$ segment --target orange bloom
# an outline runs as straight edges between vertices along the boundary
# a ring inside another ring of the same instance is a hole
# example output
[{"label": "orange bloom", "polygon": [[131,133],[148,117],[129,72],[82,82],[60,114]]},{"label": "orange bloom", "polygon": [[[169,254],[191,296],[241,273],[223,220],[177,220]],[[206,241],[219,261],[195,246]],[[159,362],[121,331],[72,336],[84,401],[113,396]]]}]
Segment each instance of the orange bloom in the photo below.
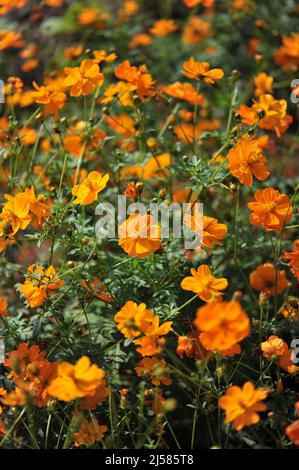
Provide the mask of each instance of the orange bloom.
[{"label": "orange bloom", "polygon": [[205,349],[213,351],[225,351],[230,349],[250,334],[250,326],[249,317],[237,301],[230,301],[228,302],[211,302],[198,309],[196,313],[196,318],[194,322],[197,329],[200,333],[199,337],[200,341]]},{"label": "orange bloom", "polygon": [[11,371],[10,376],[23,379],[31,376],[31,371],[40,367],[44,360],[46,353],[45,351],[41,351],[38,345],[32,345],[29,349],[27,343],[20,343],[17,349],[13,350],[8,353],[8,357],[5,361],[5,366],[13,370]]},{"label": "orange bloom", "polygon": [[70,87],[70,92],[71,96],[77,97],[82,94],[85,96],[93,92],[94,90],[102,85],[104,81],[104,77],[99,68],[98,64],[93,61],[89,59],[84,59],[79,67],[65,67],[64,71],[67,77],[64,80],[64,84],[66,87]]},{"label": "orange bloom", "polygon": [[293,33],[289,36],[283,36],[282,39],[283,44],[276,52],[275,57],[276,63],[282,66],[286,70],[295,71],[299,69],[299,33]]},{"label": "orange bloom", "polygon": [[35,196],[34,188],[26,188],[23,194],[27,199],[30,205],[29,209],[31,217],[31,221],[32,225],[38,229],[40,229],[50,214],[50,207],[47,203],[46,196],[42,195]]},{"label": "orange bloom", "polygon": [[4,297],[0,296],[0,318],[3,317],[9,317],[9,315],[7,311],[8,304],[6,299]]},{"label": "orange bloom", "polygon": [[132,38],[129,44],[129,48],[132,49],[134,49],[138,47],[144,47],[149,45],[152,43],[152,39],[150,35],[145,33],[136,33]]},{"label": "orange bloom", "polygon": [[196,62],[192,56],[188,61],[184,62],[183,67],[184,71],[182,73],[187,77],[191,79],[199,80],[203,78],[204,81],[209,84],[214,84],[216,80],[222,79],[225,73],[220,69],[210,69],[210,64],[206,62]]},{"label": "orange bloom", "polygon": [[80,184],[76,185],[72,188],[72,195],[77,199],[74,199],[73,204],[89,205],[90,204],[97,200],[99,192],[103,191],[105,188],[109,179],[109,174],[101,175],[98,171],[93,171],[86,176]]},{"label": "orange bloom", "polygon": [[189,8],[193,8],[198,5],[201,4],[207,8],[209,8],[213,7],[214,3],[214,0],[183,0],[184,5],[188,7]]},{"label": "orange bloom", "polygon": [[254,81],[256,89],[255,90],[255,94],[258,96],[265,94],[272,94],[273,90],[272,89],[273,79],[272,77],[267,75],[267,74],[263,72],[258,74],[258,75],[254,77]]},{"label": "orange bloom", "polygon": [[293,246],[293,251],[291,252],[284,252],[284,256],[283,254],[284,259],[285,259],[289,260],[288,264],[291,268],[291,272],[293,273],[296,278],[298,283],[299,283],[299,240],[295,240]]},{"label": "orange bloom", "polygon": [[147,162],[143,171],[143,179],[149,179],[153,177],[165,176],[165,174],[168,174],[165,168],[171,165],[171,155],[168,153],[164,153],[159,155],[151,157],[149,159]]},{"label": "orange bloom", "polygon": [[23,45],[24,44],[22,40],[21,39],[21,34],[17,32],[13,31],[0,30],[0,51],[13,47],[19,47]]},{"label": "orange bloom", "polygon": [[155,252],[160,248],[161,234],[161,228],[150,214],[140,215],[142,214],[131,214],[128,218],[119,228],[119,244],[128,255],[140,258],[144,258]]},{"label": "orange bloom", "polygon": [[106,425],[99,425],[98,420],[94,418],[90,422],[85,419],[83,419],[79,428],[78,432],[74,433],[74,441],[76,447],[83,445],[89,447],[97,442],[100,442],[103,438],[108,429]]},{"label": "orange bloom", "polygon": [[206,302],[210,302],[222,296],[222,290],[226,289],[228,285],[227,279],[223,278],[217,278],[212,275],[210,268],[206,265],[200,265],[196,272],[195,268],[191,268],[191,276],[186,277],[182,280],[181,285],[181,289],[191,291],[197,294],[202,300]]},{"label": "orange bloom", "polygon": [[285,318],[292,319],[299,319],[299,299],[295,297],[289,297],[286,303],[281,307],[280,312]]},{"label": "orange bloom", "polygon": [[172,382],[168,375],[168,371],[166,365],[166,361],[162,359],[163,360],[159,360],[155,357],[150,358],[144,358],[137,363],[137,367],[135,369],[137,376],[146,378],[150,379],[152,384],[159,387],[160,383],[166,385],[170,385]]},{"label": "orange bloom", "polygon": [[159,317],[155,315],[151,309],[147,309],[144,303],[138,305],[134,302],[128,301],[114,317],[114,320],[117,324],[118,330],[127,338],[139,337],[142,333],[148,336],[161,336],[167,334],[171,329],[172,322],[166,322],[160,326]]},{"label": "orange bloom", "polygon": [[276,270],[273,264],[269,263],[267,263],[258,266],[254,271],[250,273],[250,284],[255,290],[263,292],[271,296],[282,293],[289,286],[289,282],[283,270]]},{"label": "orange bloom", "polygon": [[233,176],[234,176],[243,184],[247,186],[252,186],[253,180],[253,176],[259,180],[264,180],[271,174],[267,166],[266,159],[259,146],[258,140],[247,135],[246,135],[239,139],[234,147],[228,152],[228,167]]},{"label": "orange bloom", "polygon": [[154,81],[151,75],[148,71],[146,65],[141,65],[138,67],[132,66],[128,60],[126,60],[116,67],[115,71],[115,75],[118,79],[123,80],[134,86],[137,94],[142,98],[145,98],[151,96],[153,92]]},{"label": "orange bloom", "polygon": [[8,201],[4,204],[1,214],[0,212],[0,219],[2,219],[0,222],[0,236],[6,235],[11,238],[20,230],[25,230],[31,220],[31,217],[29,213],[30,205],[27,198],[24,193],[20,193],[13,197],[9,195],[4,195]]},{"label": "orange bloom", "polygon": [[270,361],[275,361],[277,365],[286,371],[291,374],[295,374],[299,371],[299,367],[295,366],[295,365],[292,361],[292,356],[293,350],[289,348],[287,344],[280,338],[274,335],[271,335],[266,342],[261,343],[261,348],[263,352],[263,356]]},{"label": "orange bloom", "polygon": [[288,426],[287,427],[285,430],[285,432],[288,438],[297,446],[299,446],[299,419],[298,419]]},{"label": "orange bloom", "polygon": [[259,128],[267,130],[274,130],[279,138],[287,129],[289,125],[293,120],[292,116],[291,116],[286,113],[287,109],[287,104],[286,100],[277,100],[270,94],[262,94],[259,98],[259,102],[254,102],[252,108],[257,114],[262,112],[266,115],[262,118],[259,123]]},{"label": "orange bloom", "polygon": [[65,104],[66,98],[66,94],[61,91],[54,90],[49,86],[39,86],[33,81],[33,85],[36,91],[33,91],[31,94],[35,102],[41,104],[45,105],[45,114],[48,115],[52,114],[56,116]]},{"label": "orange bloom", "polygon": [[98,278],[91,280],[87,285],[86,280],[82,280],[81,283],[91,294],[104,301],[109,303],[113,301],[112,297],[107,294],[106,293],[106,286],[102,284],[102,281]]},{"label": "orange bloom", "polygon": [[163,37],[177,30],[179,28],[178,27],[172,19],[158,19],[150,29],[150,33],[156,36]]},{"label": "orange bloom", "polygon": [[178,336],[178,340],[177,347],[176,351],[179,357],[182,359],[184,354],[189,358],[193,357],[196,359],[203,359],[208,355],[208,351],[203,348],[201,344],[197,335],[193,332],[185,336]]},{"label": "orange bloom", "polygon": [[81,55],[83,51],[83,46],[79,44],[77,45],[71,46],[64,50],[64,58],[68,60],[71,60]]},{"label": "orange bloom", "polygon": [[88,357],[84,356],[79,359],[75,365],[65,362],[59,363],[58,366],[57,373],[58,377],[51,381],[48,387],[48,394],[63,401],[71,401],[75,399],[93,395],[98,387],[105,381],[105,372],[96,365],[91,363]]},{"label": "orange bloom", "polygon": [[265,411],[268,407],[260,401],[267,397],[267,392],[264,390],[255,388],[252,382],[248,381],[241,388],[237,386],[232,386],[227,390],[226,394],[219,399],[219,407],[226,411],[226,418],[225,422],[228,423],[233,422],[234,428],[238,431],[243,429],[244,427],[256,424],[260,421],[260,417],[257,412]]},{"label": "orange bloom", "polygon": [[195,213],[195,208],[193,211],[193,215],[189,214],[185,214],[184,221],[186,224],[193,232],[201,234],[202,232],[202,246],[205,248],[213,249],[215,245],[222,245],[221,240],[226,236],[227,232],[227,226],[221,223],[215,218],[203,216],[203,224],[198,216]]},{"label": "orange bloom", "polygon": [[267,341],[261,343],[261,349],[263,353],[263,358],[264,356],[267,360],[271,360],[276,359],[280,356],[282,356],[288,349],[288,345],[280,338],[277,336],[273,335],[269,337]]},{"label": "orange bloom", "polygon": [[[149,336],[143,336],[133,341],[134,344],[138,346],[136,350],[140,355],[144,357],[147,356],[152,356],[161,354],[163,350],[163,346],[165,345],[165,340],[163,337],[156,335],[151,335]],[[166,324],[163,324],[163,328],[164,326]],[[170,323],[172,322],[168,322],[166,323]],[[171,329],[170,327],[169,330]]]},{"label": "orange bloom", "polygon": [[163,88],[164,92],[171,96],[185,101],[193,105],[198,104],[196,105],[201,105],[203,102],[203,96],[202,94],[198,94],[195,88],[189,83],[182,83],[178,81],[166,87]]},{"label": "orange bloom", "polygon": [[273,230],[279,233],[289,221],[292,215],[293,211],[289,198],[286,194],[283,194],[273,188],[258,189],[255,194],[255,202],[248,202],[248,207],[252,212],[250,219],[251,224],[257,226],[262,226],[269,231]]},{"label": "orange bloom", "polygon": [[56,273],[55,268],[51,265],[45,270],[39,265],[35,265],[33,264],[28,267],[28,272],[27,277],[24,284],[20,285],[19,289],[26,299],[30,307],[33,308],[41,305],[45,299],[48,299],[50,295],[55,294],[57,290],[64,286],[64,281],[60,279],[55,275]]},{"label": "orange bloom", "polygon": [[184,28],[182,38],[184,43],[193,45],[200,44],[208,37],[211,35],[212,31],[211,24],[208,22],[203,20],[198,16],[191,16],[188,20]]},{"label": "orange bloom", "polygon": [[78,17],[78,22],[83,26],[93,26],[98,29],[101,29],[109,18],[110,17],[109,13],[105,12],[101,12],[99,8],[95,7],[91,7],[87,8],[84,8],[81,12]]}]

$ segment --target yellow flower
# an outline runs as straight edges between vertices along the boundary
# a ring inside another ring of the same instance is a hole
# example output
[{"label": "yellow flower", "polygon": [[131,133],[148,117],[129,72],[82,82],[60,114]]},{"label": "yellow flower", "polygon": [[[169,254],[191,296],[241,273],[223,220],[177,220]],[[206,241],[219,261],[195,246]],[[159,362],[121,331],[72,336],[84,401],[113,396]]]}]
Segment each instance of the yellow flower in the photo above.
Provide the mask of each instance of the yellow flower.
[{"label": "yellow flower", "polygon": [[79,184],[74,186],[72,190],[72,195],[76,197],[72,204],[78,204],[87,205],[92,203],[98,198],[98,193],[102,191],[106,186],[109,179],[109,174],[105,174],[103,177],[98,171],[93,171]]}]

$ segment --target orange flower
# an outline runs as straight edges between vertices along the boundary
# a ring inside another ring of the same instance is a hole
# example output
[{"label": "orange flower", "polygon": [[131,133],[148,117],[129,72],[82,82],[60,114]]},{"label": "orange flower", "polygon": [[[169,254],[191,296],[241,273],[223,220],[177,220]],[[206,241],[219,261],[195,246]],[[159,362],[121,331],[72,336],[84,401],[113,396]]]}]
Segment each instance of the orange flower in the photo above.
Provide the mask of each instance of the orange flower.
[{"label": "orange flower", "polygon": [[13,47],[19,47],[23,45],[24,44],[22,40],[21,39],[21,34],[17,32],[13,31],[0,30],[0,51]]},{"label": "orange flower", "polygon": [[219,407],[226,411],[226,418],[225,422],[228,423],[233,422],[234,428],[238,431],[243,429],[244,427],[256,424],[260,421],[260,417],[257,412],[265,411],[268,407],[260,401],[267,397],[267,391],[260,389],[255,389],[254,384],[248,380],[241,388],[237,386],[232,386],[227,390],[226,394],[219,399]]},{"label": "orange flower", "polygon": [[132,49],[134,49],[138,47],[144,47],[149,45],[152,43],[152,39],[150,35],[145,33],[136,33],[132,38],[129,44],[129,48]]},{"label": "orange flower", "polygon": [[156,36],[163,37],[177,30],[179,28],[178,27],[172,19],[158,19],[153,25],[150,29],[150,33]]},{"label": "orange flower", "polygon": [[100,442],[103,438],[108,429],[106,425],[99,425],[98,420],[94,418],[90,422],[85,419],[83,419],[79,428],[78,432],[74,433],[74,441],[76,447],[83,445],[89,447],[97,442]]},{"label": "orange flower", "polygon": [[296,278],[298,283],[299,283],[299,240],[295,240],[293,246],[293,251],[291,252],[284,252],[284,256],[283,254],[284,259],[288,259],[289,260],[288,264],[291,268],[292,273],[293,273]]},{"label": "orange flower", "polygon": [[119,228],[119,244],[128,255],[140,258],[144,258],[155,252],[160,248],[161,232],[161,228],[150,214],[140,215],[142,214],[131,214],[128,218]]},{"label": "orange flower", "polygon": [[279,312],[286,318],[291,319],[299,319],[299,299],[295,297],[289,297],[286,302],[281,308]]},{"label": "orange flower", "polygon": [[81,283],[91,294],[104,301],[109,303],[113,301],[112,297],[106,294],[106,286],[102,284],[102,281],[98,278],[96,278],[87,284],[85,280],[82,280]]},{"label": "orange flower", "polygon": [[51,265],[45,270],[39,265],[35,265],[33,264],[28,267],[28,272],[27,277],[24,284],[20,285],[19,289],[26,299],[30,307],[33,308],[41,305],[45,299],[48,299],[50,295],[55,294],[56,290],[60,289],[64,285],[64,281],[60,279],[55,275],[56,273],[55,268]]},{"label": "orange flower", "polygon": [[31,95],[36,103],[45,105],[45,115],[51,115],[49,114],[57,115],[62,108],[65,104],[66,100],[66,94],[61,91],[51,89],[51,86],[39,86],[33,81],[33,85],[36,91],[31,92]]},{"label": "orange flower", "polygon": [[269,263],[267,263],[258,266],[254,271],[250,273],[250,284],[255,290],[263,292],[271,296],[282,293],[289,286],[289,282],[285,275],[285,272],[282,270],[276,270],[273,264]]},{"label": "orange flower", "polygon": [[79,67],[65,67],[64,71],[66,75],[64,82],[64,86],[70,87],[70,92],[71,96],[77,97],[82,94],[85,96],[93,92],[94,90],[102,85],[104,81],[104,77],[99,68],[98,64],[93,61],[89,59],[84,59]]},{"label": "orange flower", "polygon": [[288,349],[288,347],[286,343],[280,338],[277,336],[273,335],[269,337],[267,341],[261,343],[261,349],[263,353],[263,357],[264,357],[268,360],[274,360],[283,355]]},{"label": "orange flower", "polygon": [[192,16],[188,19],[184,28],[183,33],[182,40],[183,38],[184,43],[189,44],[195,45],[200,44],[208,37],[212,34],[212,29],[210,23],[202,20],[199,16]]},{"label": "orange flower", "polygon": [[101,29],[109,18],[110,17],[109,13],[105,12],[101,12],[99,8],[95,7],[87,7],[89,8],[84,8],[81,12],[78,17],[78,22],[83,26],[93,26],[98,29]]},{"label": "orange flower", "polygon": [[191,79],[199,80],[203,78],[204,81],[209,84],[214,84],[216,80],[222,79],[225,73],[220,69],[210,69],[210,64],[206,62],[196,62],[192,56],[188,61],[184,62],[183,67],[184,71],[182,73],[187,77]]},{"label": "orange flower", "polygon": [[[151,335],[149,336],[143,336],[133,341],[134,344],[139,346],[135,349],[140,355],[144,357],[147,356],[152,356],[161,354],[163,350],[163,346],[165,345],[165,340],[163,337],[156,335]],[[172,322],[167,322],[170,323]],[[163,326],[164,327],[165,323]],[[169,330],[171,329],[170,327]]]},{"label": "orange flower", "polygon": [[138,67],[132,66],[128,60],[126,60],[116,67],[115,71],[115,75],[118,79],[123,80],[134,86],[137,94],[142,98],[148,97],[152,95],[153,91],[154,80],[148,71],[146,65],[141,65]]},{"label": "orange flower", "polygon": [[287,344],[280,338],[274,335],[271,335],[266,342],[261,343],[261,348],[263,352],[263,356],[270,361],[274,361],[280,367],[286,371],[291,374],[295,374],[299,371],[299,367],[295,366],[295,365],[292,361],[292,356],[293,350],[289,348]]},{"label": "orange flower", "polygon": [[13,197],[9,195],[4,195],[8,201],[4,205],[1,213],[0,214],[0,219],[2,219],[0,222],[0,236],[6,235],[11,239],[20,229],[24,231],[32,219],[29,213],[30,207],[27,197],[22,192]]},{"label": "orange flower", "polygon": [[60,400],[69,402],[75,399],[93,395],[98,387],[105,381],[105,372],[96,365],[91,363],[88,357],[84,356],[79,359],[75,365],[65,362],[59,363],[58,366],[57,373],[58,377],[51,381],[48,387],[48,392],[51,396],[59,399]]},{"label": "orange flower", "polygon": [[197,310],[194,323],[197,329],[200,333],[199,338],[201,343],[205,349],[213,351],[225,351],[230,349],[250,334],[250,326],[249,317],[237,301],[230,301],[228,302],[212,302],[205,305]]},{"label": "orange flower", "polygon": [[146,378],[150,379],[152,384],[159,387],[160,383],[166,385],[170,385],[172,382],[168,375],[168,371],[166,365],[166,361],[162,359],[163,360],[159,360],[155,357],[150,358],[144,358],[137,363],[137,367],[135,369],[137,376]]},{"label": "orange flower", "polygon": [[221,223],[215,218],[203,216],[203,224],[198,216],[195,213],[195,208],[193,211],[193,215],[189,214],[185,214],[184,221],[186,224],[193,232],[201,234],[202,232],[202,246],[205,248],[213,249],[215,245],[222,245],[221,240],[226,236],[227,232],[227,226]]},{"label": "orange flower", "polygon": [[254,81],[256,89],[255,90],[255,94],[258,96],[265,94],[272,94],[272,89],[273,79],[272,77],[267,75],[267,74],[263,72],[258,74],[258,75],[254,77]]},{"label": "orange flower", "polygon": [[234,176],[243,184],[247,186],[252,186],[253,180],[253,176],[259,180],[265,180],[271,174],[267,167],[266,158],[260,149],[258,140],[246,134],[242,138],[238,140],[235,146],[228,152],[228,167],[233,176]]},{"label": "orange flower", "polygon": [[81,55],[83,51],[83,46],[79,44],[68,47],[68,48],[65,49],[64,54],[64,58],[68,60],[71,60]]},{"label": "orange flower", "polygon": [[0,296],[0,318],[3,317],[9,317],[9,315],[7,311],[8,304],[6,299],[4,297]]},{"label": "orange flower", "polygon": [[149,179],[153,177],[166,176],[164,175],[168,173],[165,169],[166,167],[171,165],[171,163],[172,159],[170,154],[168,153],[164,153],[159,155],[151,157],[150,157],[145,166],[143,173],[143,179]]},{"label": "orange flower", "polygon": [[142,333],[149,336],[157,335],[158,336],[167,334],[171,329],[172,322],[166,322],[160,326],[159,321],[159,317],[153,314],[152,309],[147,309],[144,303],[138,304],[129,300],[115,316],[114,319],[117,324],[118,330],[127,338],[131,338],[139,336]]},{"label": "orange flower", "polygon": [[193,8],[198,5],[201,4],[207,8],[209,8],[213,7],[214,3],[214,0],[183,0],[184,5],[188,7],[189,8]]},{"label": "orange flower", "polygon": [[264,116],[259,123],[259,128],[267,130],[274,130],[279,138],[287,129],[289,125],[293,120],[292,116],[288,115],[286,112],[287,108],[287,104],[286,100],[276,100],[272,95],[268,94],[264,94],[259,97],[259,101],[253,104],[252,108],[257,114],[263,112]]},{"label": "orange flower", "polygon": [[34,188],[26,188],[23,194],[27,199],[30,205],[29,209],[31,217],[31,221],[32,225],[38,229],[40,229],[50,214],[50,207],[47,203],[46,196],[42,195],[35,196]]},{"label": "orange flower", "polygon": [[73,204],[89,205],[90,204],[97,200],[99,192],[103,191],[105,188],[109,179],[109,174],[103,175],[96,171],[93,171],[86,176],[80,184],[76,185],[72,188],[72,194],[76,199],[73,200]]},{"label": "orange flower", "polygon": [[191,291],[197,294],[202,300],[206,302],[210,302],[222,296],[222,290],[226,289],[228,285],[227,279],[223,278],[217,278],[212,275],[210,268],[206,265],[200,265],[197,271],[192,267],[190,272],[192,276],[186,277],[182,280],[181,285],[181,289]]},{"label": "orange flower", "polygon": [[24,378],[22,379],[30,377],[31,371],[34,369],[38,369],[43,362],[45,357],[46,353],[45,351],[41,351],[38,345],[33,345],[28,347],[27,343],[19,343],[17,350],[12,350],[8,353],[8,357],[5,361],[5,366],[13,370],[8,377]]},{"label": "orange flower", "polygon": [[203,96],[202,94],[198,94],[195,88],[189,83],[182,83],[178,81],[166,87],[164,87],[164,92],[171,96],[185,101],[193,105],[198,104],[196,105],[201,105],[203,102]]},{"label": "orange flower", "polygon": [[282,39],[283,44],[276,52],[275,57],[276,63],[282,66],[286,70],[295,71],[299,69],[299,33],[293,33],[289,36],[283,36]]},{"label": "orange flower", "polygon": [[283,229],[286,223],[288,223],[292,215],[293,211],[291,204],[287,195],[281,193],[273,188],[258,189],[255,194],[255,202],[248,202],[248,207],[252,212],[250,219],[251,224],[257,226],[263,226],[268,231],[275,230],[273,231],[279,232]]},{"label": "orange flower", "polygon": [[176,351],[179,357],[182,359],[184,354],[189,358],[193,357],[200,360],[205,358],[209,352],[204,349],[200,343],[198,336],[193,332],[185,336],[178,336],[178,342]]},{"label": "orange flower", "polygon": [[299,446],[299,419],[298,419],[288,426],[287,427],[285,430],[285,432],[288,438],[297,446]]}]

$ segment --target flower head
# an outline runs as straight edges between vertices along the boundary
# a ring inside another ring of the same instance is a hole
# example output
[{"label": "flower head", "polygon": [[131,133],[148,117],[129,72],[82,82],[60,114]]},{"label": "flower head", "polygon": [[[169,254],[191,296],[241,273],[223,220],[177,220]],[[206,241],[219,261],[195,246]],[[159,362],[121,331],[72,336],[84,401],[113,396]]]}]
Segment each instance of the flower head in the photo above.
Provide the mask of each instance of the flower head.
[{"label": "flower head", "polygon": [[283,194],[273,188],[262,189],[257,190],[254,196],[255,200],[247,205],[252,212],[250,219],[251,224],[257,226],[262,226],[269,231],[273,230],[279,233],[289,221],[292,215],[293,211],[289,198],[286,194]]},{"label": "flower head", "polygon": [[244,185],[251,186],[253,182],[253,176],[259,180],[265,180],[271,174],[266,163],[266,159],[259,145],[258,140],[247,135],[244,135],[228,153],[228,167],[233,176],[234,176]]},{"label": "flower head", "polygon": [[199,337],[200,341],[205,349],[213,351],[224,351],[228,350],[250,334],[250,328],[249,317],[237,301],[230,301],[228,302],[211,302],[198,309],[196,313],[196,318],[194,322],[197,329],[200,333]]},{"label": "flower head", "polygon": [[41,305],[45,299],[47,299],[59,289],[64,286],[64,281],[60,279],[56,274],[56,270],[52,265],[45,269],[43,269],[40,265],[36,265],[32,264],[28,268],[27,278],[23,284],[19,286],[19,289],[26,299],[30,307],[33,308]]},{"label": "flower head", "polygon": [[75,198],[72,204],[77,204],[88,205],[92,203],[97,199],[98,195],[106,186],[109,179],[109,174],[105,174],[104,176],[100,173],[96,171],[93,171],[87,175],[80,184],[74,186],[72,190],[72,194]]},{"label": "flower head", "polygon": [[64,72],[65,70],[66,77],[64,81],[64,86],[70,87],[70,92],[71,96],[77,97],[81,95],[81,94],[85,96],[93,92],[94,90],[102,85],[104,81],[104,75],[100,72],[99,65],[92,60],[88,59],[84,59],[79,67],[65,67]]},{"label": "flower head", "polygon": [[255,270],[250,273],[250,284],[255,290],[263,292],[271,296],[282,293],[289,286],[289,282],[285,275],[285,271],[276,269],[274,265],[270,263],[266,263],[258,266]]},{"label": "flower head", "polygon": [[119,228],[119,245],[123,248],[125,252],[131,256],[135,256],[139,258],[145,258],[160,248],[161,233],[161,229],[152,216],[148,214],[143,215],[139,214],[132,214]]},{"label": "flower head", "polygon": [[186,277],[182,280],[181,285],[182,289],[194,292],[205,302],[210,302],[222,296],[222,290],[226,289],[228,285],[227,279],[223,278],[217,278],[213,276],[209,266],[205,265],[201,265],[197,270],[191,268],[191,276]]},{"label": "flower head", "polygon": [[105,372],[96,365],[91,363],[88,357],[84,356],[79,359],[75,365],[73,365],[67,362],[58,363],[57,373],[57,377],[52,380],[48,387],[48,392],[51,396],[67,402],[79,398],[81,398],[93,395],[97,389],[105,380]]},{"label": "flower head", "polygon": [[210,64],[206,62],[196,62],[192,56],[188,61],[184,62],[183,67],[183,75],[191,79],[199,80],[202,79],[209,84],[214,84],[218,80],[222,79],[225,73],[220,69],[210,69]]},{"label": "flower head", "polygon": [[262,402],[267,396],[267,391],[260,389],[255,389],[254,384],[248,380],[241,388],[237,386],[232,386],[227,390],[226,394],[219,399],[219,407],[226,411],[226,423],[234,422],[233,423],[234,428],[238,431],[243,429],[244,427],[256,424],[261,420],[258,412],[265,411],[268,407]]}]

